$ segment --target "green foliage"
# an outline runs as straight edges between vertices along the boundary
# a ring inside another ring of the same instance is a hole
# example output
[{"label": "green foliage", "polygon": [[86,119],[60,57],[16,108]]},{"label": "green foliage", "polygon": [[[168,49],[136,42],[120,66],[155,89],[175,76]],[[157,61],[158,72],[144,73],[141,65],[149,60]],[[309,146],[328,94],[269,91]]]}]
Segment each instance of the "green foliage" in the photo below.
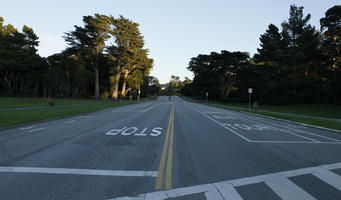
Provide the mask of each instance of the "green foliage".
[{"label": "green foliage", "polygon": [[[138,24],[121,16],[116,19],[112,16],[97,14],[90,16],[83,16],[83,26],[74,26],[74,30],[65,33],[64,38],[68,45],[68,48],[59,53],[43,58],[37,54],[37,47],[39,44],[39,38],[30,27],[24,25],[21,32],[10,24],[4,24],[4,20],[0,16],[0,94],[4,96],[65,97],[73,97],[75,98],[84,97],[106,98],[114,92],[112,88],[116,88],[116,98],[120,88],[123,97],[129,89],[137,90],[149,74],[153,64],[153,60],[148,57],[148,49],[144,49],[144,44],[143,37],[139,31]],[[112,76],[116,77],[112,83]]]},{"label": "green foliage", "polygon": [[191,59],[188,69],[193,72],[195,76],[193,82],[193,87],[198,91],[202,93],[208,92],[214,97],[219,96],[221,100],[227,100],[233,88],[237,84],[239,77],[239,72],[243,67],[247,66],[249,57],[248,53],[242,52],[231,52],[224,50],[219,53],[213,52],[209,55],[200,55],[197,57]]},{"label": "green foliage", "polygon": [[[205,92],[209,92],[211,98],[226,100],[234,100],[240,102],[244,102],[248,101],[248,97],[247,88],[253,88],[252,101],[257,101],[258,103],[277,104],[308,103],[341,103],[340,35],[341,31],[341,6],[334,6],[328,10],[325,17],[321,19],[321,33],[309,24],[310,14],[304,15],[303,8],[293,5],[290,7],[289,18],[281,24],[281,30],[271,23],[265,33],[260,36],[260,47],[257,54],[250,60],[239,52],[228,52],[224,51],[220,54],[214,52],[209,55],[200,55],[191,59],[188,69],[194,73],[193,83],[187,86],[187,94],[195,96],[204,96]],[[235,57],[237,62],[231,59]]]}]

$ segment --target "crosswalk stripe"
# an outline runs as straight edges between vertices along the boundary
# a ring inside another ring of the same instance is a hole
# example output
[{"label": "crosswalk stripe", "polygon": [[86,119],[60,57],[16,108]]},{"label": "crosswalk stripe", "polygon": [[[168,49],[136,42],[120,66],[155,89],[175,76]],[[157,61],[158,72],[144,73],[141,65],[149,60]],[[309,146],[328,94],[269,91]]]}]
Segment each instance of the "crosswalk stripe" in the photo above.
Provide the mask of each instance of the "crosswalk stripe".
[{"label": "crosswalk stripe", "polygon": [[315,198],[287,178],[303,175],[311,174],[340,191],[341,191],[341,176],[337,175],[329,170],[341,169],[341,163],[333,163],[335,164],[330,164],[318,166],[279,172],[274,173],[242,178],[207,184],[178,188],[170,190],[160,191],[142,194],[134,197],[127,197],[115,198],[120,200],[129,199],[139,199],[141,198],[145,200],[158,200],[181,197],[202,193],[205,195],[208,200],[214,199],[243,200],[243,199],[235,188],[238,187],[258,183],[264,183],[283,200],[299,199],[310,200],[315,200]]},{"label": "crosswalk stripe", "polygon": [[242,198],[236,190],[231,184],[227,183],[215,183],[217,184],[212,184],[217,187],[221,194],[225,199],[232,200],[242,200]]},{"label": "crosswalk stripe", "polygon": [[317,172],[313,173],[313,175],[337,189],[341,191],[341,176],[338,175],[328,170],[323,169],[319,169]]},{"label": "crosswalk stripe", "polygon": [[285,200],[299,199],[310,200],[316,200],[315,198],[306,192],[294,183],[288,179],[283,176],[278,175],[274,175],[272,179],[264,182],[282,199]]},{"label": "crosswalk stripe", "polygon": [[204,193],[204,194],[206,198],[206,200],[224,200],[217,190],[211,190],[209,191]]}]

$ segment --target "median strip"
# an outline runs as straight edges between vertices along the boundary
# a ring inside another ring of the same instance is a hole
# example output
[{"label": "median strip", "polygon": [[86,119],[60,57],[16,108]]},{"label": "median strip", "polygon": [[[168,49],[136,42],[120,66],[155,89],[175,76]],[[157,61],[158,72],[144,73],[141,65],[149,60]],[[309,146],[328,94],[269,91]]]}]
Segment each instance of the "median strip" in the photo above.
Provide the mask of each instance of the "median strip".
[{"label": "median strip", "polygon": [[[169,119],[168,128],[167,130],[164,144],[158,171],[158,175],[156,180],[155,187],[156,190],[165,189],[171,189],[172,185],[172,167],[173,147],[173,138],[174,132],[173,134],[174,124],[174,105],[172,105],[172,107]],[[164,172],[165,170],[166,160],[167,162],[166,175]],[[168,151],[168,155],[167,157],[167,153]]]}]

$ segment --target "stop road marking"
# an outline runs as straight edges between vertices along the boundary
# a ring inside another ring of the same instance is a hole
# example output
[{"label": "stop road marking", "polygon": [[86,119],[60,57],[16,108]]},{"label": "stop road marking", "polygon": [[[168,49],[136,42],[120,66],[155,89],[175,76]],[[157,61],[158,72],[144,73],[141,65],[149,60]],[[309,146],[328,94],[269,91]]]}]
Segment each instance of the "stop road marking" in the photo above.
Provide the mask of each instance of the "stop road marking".
[{"label": "stop road marking", "polygon": [[138,136],[151,136],[155,137],[156,136],[160,136],[162,132],[162,127],[156,127],[148,131],[149,128],[147,127],[144,128],[139,130],[139,128],[137,127],[122,127],[124,128],[117,129],[113,129],[105,133],[107,135],[115,136],[119,134],[123,136],[131,136],[129,135]]}]

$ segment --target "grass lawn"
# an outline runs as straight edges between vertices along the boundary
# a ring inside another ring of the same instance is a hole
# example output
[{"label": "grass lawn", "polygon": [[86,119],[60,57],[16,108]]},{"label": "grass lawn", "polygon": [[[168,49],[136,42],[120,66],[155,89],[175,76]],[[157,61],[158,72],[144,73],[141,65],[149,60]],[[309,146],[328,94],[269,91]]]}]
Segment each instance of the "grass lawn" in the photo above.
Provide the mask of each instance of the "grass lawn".
[{"label": "grass lawn", "polygon": [[[103,100],[71,99],[53,99],[56,103],[56,105],[77,104],[87,104],[85,105],[79,105],[64,107],[45,107],[37,109],[21,110],[4,110],[0,111],[0,126],[4,126],[16,124],[25,122],[29,122],[43,119],[57,117],[66,115],[77,114],[107,108],[125,105],[133,103],[136,103],[136,101],[128,102],[130,101],[119,101]],[[47,100],[39,98],[0,98],[0,108],[13,108],[20,107],[43,106],[47,106]]]},{"label": "grass lawn", "polygon": [[[46,106],[48,106],[47,99],[48,98],[25,98],[5,97],[0,97],[0,109],[3,108],[8,108],[27,107]],[[83,99],[79,99],[59,98],[53,98],[52,101],[55,102],[55,105],[77,104],[101,103],[103,103],[103,100]]]},{"label": "grass lawn", "polygon": [[[319,104],[298,104],[296,105],[260,105],[256,108],[251,108],[251,112],[264,115],[287,120],[328,128],[339,130],[341,130],[341,122],[339,121],[324,119],[317,119],[309,116],[329,118],[341,119],[341,105]],[[215,106],[226,106],[231,107],[227,109],[239,111],[248,111],[248,104],[224,102],[216,101],[210,101],[209,104]],[[205,100],[189,99],[199,103],[205,103]],[[301,116],[294,116],[289,114],[303,115]],[[275,112],[279,113],[270,113],[266,111]]]}]

